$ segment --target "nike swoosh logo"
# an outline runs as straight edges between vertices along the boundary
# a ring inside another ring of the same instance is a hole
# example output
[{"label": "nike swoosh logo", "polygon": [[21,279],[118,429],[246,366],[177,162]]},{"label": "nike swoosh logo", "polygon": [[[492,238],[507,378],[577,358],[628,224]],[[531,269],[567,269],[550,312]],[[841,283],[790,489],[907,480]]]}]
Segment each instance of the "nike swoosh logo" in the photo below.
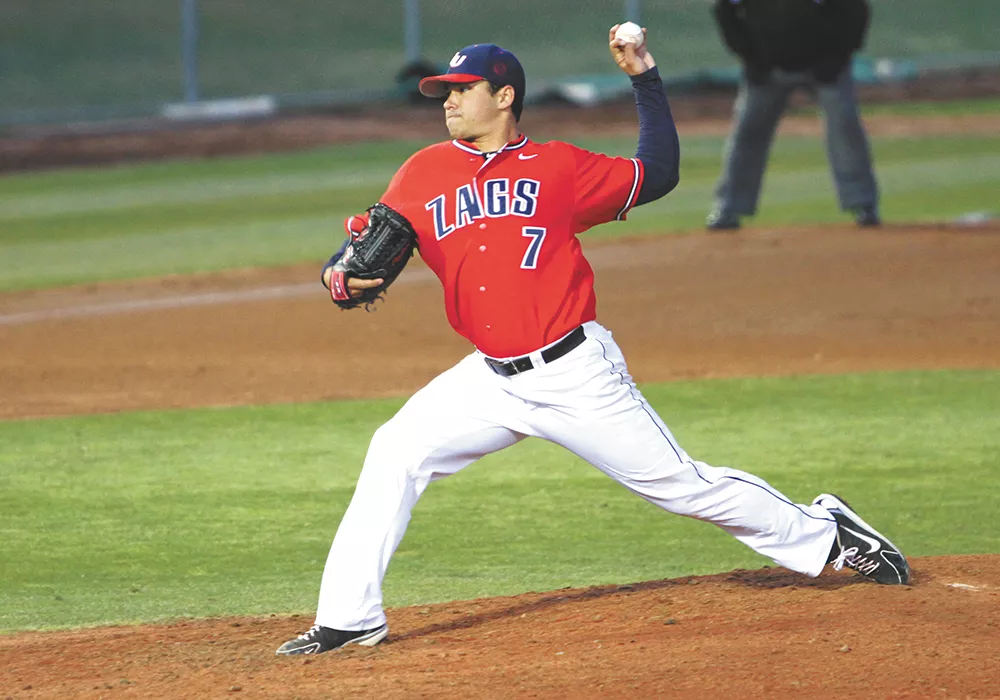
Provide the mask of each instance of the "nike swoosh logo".
[{"label": "nike swoosh logo", "polygon": [[520,160],[529,160],[535,158],[539,154],[533,154],[529,155],[523,154],[518,154],[519,161]]},{"label": "nike swoosh logo", "polygon": [[850,528],[844,527],[843,529],[849,532],[868,543],[871,548],[866,554],[870,554],[880,549],[882,544],[877,540],[871,537],[865,535]]}]

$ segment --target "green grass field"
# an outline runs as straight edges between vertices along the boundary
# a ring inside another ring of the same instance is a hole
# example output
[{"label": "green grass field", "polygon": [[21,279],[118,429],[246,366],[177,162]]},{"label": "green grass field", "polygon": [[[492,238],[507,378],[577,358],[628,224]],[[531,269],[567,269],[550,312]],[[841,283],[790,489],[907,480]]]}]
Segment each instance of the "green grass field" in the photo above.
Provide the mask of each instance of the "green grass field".
[{"label": "green grass field", "polygon": [[[342,220],[379,198],[393,172],[421,142],[389,142],[341,146],[291,154],[124,166],[104,169],[45,172],[0,176],[0,291],[95,281],[322,260],[342,241]],[[967,212],[996,210],[1000,179],[1000,136],[954,136],[912,139],[875,139],[873,145],[887,220],[915,222],[953,219]],[[781,224],[850,221],[848,216],[838,210],[821,140],[813,137],[781,137],[776,142],[756,223]],[[708,210],[721,159],[722,137],[684,137],[682,144],[681,185],[665,199],[633,210],[628,222],[601,226],[584,235],[600,237],[686,231],[700,227]],[[590,139],[577,139],[578,144],[607,153],[632,155],[635,139]],[[540,141],[546,134],[531,134]]]},{"label": "green grass field", "polygon": [[[0,630],[31,629],[220,615],[312,611],[329,543],[350,497],[370,434],[401,405],[397,400],[125,414],[0,423]],[[1000,521],[995,502],[1000,482],[995,459],[1000,450],[1000,372],[972,371],[685,382],[644,387],[645,393],[693,457],[754,472],[797,501],[809,501],[822,489],[841,493],[912,556],[1000,551]],[[531,439],[477,463],[427,490],[388,574],[385,591],[389,607],[614,582],[630,582],[767,565],[766,561],[710,525],[662,513],[560,448]]]},{"label": "green grass field", "polygon": [[[185,411],[150,412],[0,423],[0,630],[35,629],[217,615],[312,611],[329,542],[349,499],[370,434],[401,405],[397,400]],[[840,492],[913,556],[1000,552],[996,456],[1000,451],[1000,372],[966,371],[684,382],[642,388],[690,454],[711,463],[738,467],[760,475],[796,500],[808,501],[822,488]],[[54,285],[325,259],[341,238],[340,218],[374,200],[415,143],[380,143],[268,156],[35,173],[0,177],[0,290],[37,289]],[[529,440],[431,488],[420,504],[385,584],[388,606],[723,571],[768,563],[706,524],[665,515],[558,448]],[[934,221],[995,207],[1000,186],[1000,136],[956,136],[918,139],[878,139],[874,145],[888,220]],[[759,222],[788,224],[847,220],[836,209],[821,144],[814,138],[781,138],[773,156]],[[681,187],[665,200],[635,211],[627,224],[602,226],[587,236],[635,235],[700,228],[719,166],[721,138],[684,138]],[[635,146],[630,140],[588,140],[584,146],[626,154]]]}]

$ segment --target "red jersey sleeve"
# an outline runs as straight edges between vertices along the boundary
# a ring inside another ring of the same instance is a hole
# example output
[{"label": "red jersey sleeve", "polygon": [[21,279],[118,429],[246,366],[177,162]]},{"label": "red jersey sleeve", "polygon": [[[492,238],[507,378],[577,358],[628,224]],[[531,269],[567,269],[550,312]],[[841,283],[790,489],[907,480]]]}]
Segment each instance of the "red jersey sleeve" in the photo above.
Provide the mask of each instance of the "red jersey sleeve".
[{"label": "red jersey sleeve", "polygon": [[575,164],[575,195],[574,224],[575,232],[579,233],[599,224],[615,220],[624,220],[629,209],[635,204],[642,182],[644,173],[641,161],[635,158],[613,157],[591,152],[571,145]]}]

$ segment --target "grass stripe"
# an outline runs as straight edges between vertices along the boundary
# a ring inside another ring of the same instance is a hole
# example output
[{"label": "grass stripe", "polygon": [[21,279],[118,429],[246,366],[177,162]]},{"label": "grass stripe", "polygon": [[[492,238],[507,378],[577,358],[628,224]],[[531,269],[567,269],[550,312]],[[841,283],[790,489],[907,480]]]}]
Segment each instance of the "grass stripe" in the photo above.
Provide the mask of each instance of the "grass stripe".
[{"label": "grass stripe", "polygon": [[[0,423],[0,629],[46,628],[197,616],[312,611],[329,542],[346,507],[371,433],[399,407],[399,400],[122,414]],[[1000,488],[996,457],[1000,450],[1000,371],[955,371],[701,381],[643,386],[643,391],[693,457],[754,472],[800,503],[827,489],[840,493],[911,555],[1000,552],[1000,519],[993,498]],[[458,475],[433,485],[422,499],[386,581],[387,602],[393,606],[604,583],[635,581],[764,565],[768,563],[719,530],[698,522],[663,514],[562,449],[537,439],[480,460]]]}]

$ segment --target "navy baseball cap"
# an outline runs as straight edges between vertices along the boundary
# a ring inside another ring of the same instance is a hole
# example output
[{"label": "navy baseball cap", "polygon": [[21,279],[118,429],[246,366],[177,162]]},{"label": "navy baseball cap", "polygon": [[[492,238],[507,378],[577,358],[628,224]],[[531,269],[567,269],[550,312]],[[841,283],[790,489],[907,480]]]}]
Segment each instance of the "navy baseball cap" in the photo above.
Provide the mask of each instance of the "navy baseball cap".
[{"label": "navy baseball cap", "polygon": [[438,98],[447,96],[451,85],[485,80],[500,86],[511,85],[514,89],[515,95],[512,111],[518,121],[522,111],[525,88],[525,75],[521,64],[513,53],[493,44],[475,44],[459,50],[452,58],[447,72],[442,75],[427,77],[419,82],[419,91],[425,96]]}]

